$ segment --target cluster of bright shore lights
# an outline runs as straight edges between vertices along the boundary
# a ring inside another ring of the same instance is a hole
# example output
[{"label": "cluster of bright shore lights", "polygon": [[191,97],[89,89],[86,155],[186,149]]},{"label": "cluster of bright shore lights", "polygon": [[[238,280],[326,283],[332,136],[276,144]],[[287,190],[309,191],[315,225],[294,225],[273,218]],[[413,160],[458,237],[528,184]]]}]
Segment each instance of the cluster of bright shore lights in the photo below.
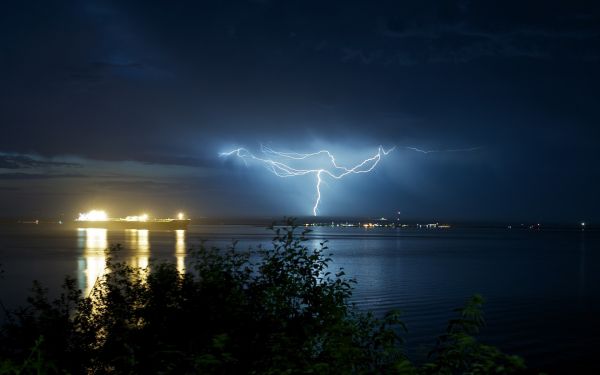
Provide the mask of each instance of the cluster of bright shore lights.
[{"label": "cluster of bright shore lights", "polygon": [[[92,210],[85,213],[80,213],[76,221],[108,221],[109,219],[108,214],[103,210]],[[137,222],[146,222],[149,218],[148,214],[144,214],[132,216],[127,216],[123,219],[119,219],[121,220]],[[177,216],[177,220],[183,220],[186,216],[180,212]]]}]

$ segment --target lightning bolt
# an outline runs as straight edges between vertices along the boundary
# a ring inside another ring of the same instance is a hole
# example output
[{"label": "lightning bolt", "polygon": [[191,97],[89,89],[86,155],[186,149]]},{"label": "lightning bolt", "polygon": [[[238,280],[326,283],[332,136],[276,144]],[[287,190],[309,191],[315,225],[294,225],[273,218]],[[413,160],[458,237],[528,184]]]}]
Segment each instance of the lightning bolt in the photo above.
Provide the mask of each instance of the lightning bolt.
[{"label": "lightning bolt", "polygon": [[[346,167],[339,164],[333,154],[327,150],[322,150],[311,153],[280,152],[261,144],[261,157],[257,156],[245,148],[238,148],[227,152],[223,152],[219,154],[222,158],[234,155],[242,159],[247,166],[247,160],[253,160],[262,163],[271,172],[279,177],[284,178],[314,174],[316,177],[316,200],[313,206],[313,215],[317,216],[318,208],[321,198],[321,194],[320,187],[323,180],[323,176],[326,175],[334,179],[339,180],[350,174],[354,174],[367,173],[372,171],[380,161],[382,157],[388,155],[395,147],[386,150],[381,146],[379,146],[376,154],[351,167]],[[326,156],[331,164],[328,168],[306,169],[298,169],[291,166],[280,160],[305,160],[319,156]]]}]

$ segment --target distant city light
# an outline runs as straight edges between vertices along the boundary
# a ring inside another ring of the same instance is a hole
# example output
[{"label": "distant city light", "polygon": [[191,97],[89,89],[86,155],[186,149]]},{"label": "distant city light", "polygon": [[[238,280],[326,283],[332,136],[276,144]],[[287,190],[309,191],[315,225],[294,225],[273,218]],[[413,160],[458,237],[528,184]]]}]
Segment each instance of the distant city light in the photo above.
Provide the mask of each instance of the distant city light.
[{"label": "distant city light", "polygon": [[181,211],[177,216],[179,220],[183,220],[184,219],[184,215]]},{"label": "distant city light", "polygon": [[77,221],[106,221],[108,220],[108,216],[106,212],[102,210],[92,210],[86,213],[80,213],[78,218]]},{"label": "distant city light", "polygon": [[581,222],[581,226],[583,227],[587,224],[585,222]]}]

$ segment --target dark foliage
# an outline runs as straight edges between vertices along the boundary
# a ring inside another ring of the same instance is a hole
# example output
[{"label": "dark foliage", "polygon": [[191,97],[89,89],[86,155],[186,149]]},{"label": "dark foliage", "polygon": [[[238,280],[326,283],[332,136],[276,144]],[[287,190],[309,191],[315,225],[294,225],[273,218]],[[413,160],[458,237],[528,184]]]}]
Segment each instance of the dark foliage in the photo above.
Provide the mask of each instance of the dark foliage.
[{"label": "dark foliage", "polygon": [[108,251],[106,275],[99,279],[89,297],[83,297],[72,279],[66,278],[60,298],[49,302],[46,290],[36,283],[28,306],[9,313],[0,337],[0,373],[15,374],[86,373],[171,374],[362,374],[385,373],[420,374],[516,374],[525,368],[521,359],[503,354],[495,348],[478,343],[473,336],[483,322],[480,311],[481,297],[475,296],[459,313],[430,355],[430,363],[415,367],[403,353],[399,332],[404,329],[397,312],[390,312],[382,320],[358,311],[348,303],[354,281],[345,277],[343,269],[332,273],[326,243],[313,251],[304,245],[305,235],[289,220],[284,227],[274,228],[273,249],[239,252],[233,247],[223,251],[203,246],[192,252],[192,265],[187,273],[181,274],[172,263],[153,263],[149,270],[132,267],[116,260],[120,250],[118,246]]}]

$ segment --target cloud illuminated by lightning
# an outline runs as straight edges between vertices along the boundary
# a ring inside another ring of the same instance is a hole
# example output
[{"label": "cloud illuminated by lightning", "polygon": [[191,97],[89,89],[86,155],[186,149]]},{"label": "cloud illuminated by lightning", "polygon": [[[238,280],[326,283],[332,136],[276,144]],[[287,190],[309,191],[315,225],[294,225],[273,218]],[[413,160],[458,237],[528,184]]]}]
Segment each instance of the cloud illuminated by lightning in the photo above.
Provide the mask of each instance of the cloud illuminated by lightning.
[{"label": "cloud illuminated by lightning", "polygon": [[453,149],[431,150],[424,150],[419,148],[413,147],[405,147],[406,149],[417,152],[425,154],[434,153],[442,153],[463,152],[468,152],[480,150],[482,147],[478,146],[478,147],[465,148],[457,149]]},{"label": "cloud illuminated by lightning", "polygon": [[[234,155],[240,158],[247,164],[247,160],[253,160],[264,164],[267,169],[274,174],[279,177],[285,178],[313,174],[316,176],[316,198],[313,208],[313,215],[316,216],[321,198],[320,188],[323,177],[326,175],[334,179],[339,180],[350,174],[354,174],[367,173],[372,171],[380,161],[382,157],[388,155],[395,147],[386,150],[380,145],[376,154],[351,167],[346,167],[339,164],[332,153],[326,150],[322,150],[312,153],[304,153],[280,152],[266,146],[261,146],[261,151],[262,155],[260,157],[255,155],[245,148],[239,148],[226,152],[219,153],[220,157],[225,157]],[[320,156],[327,156],[331,166],[314,169],[298,169],[291,166],[280,160],[304,160],[314,158]]]}]

